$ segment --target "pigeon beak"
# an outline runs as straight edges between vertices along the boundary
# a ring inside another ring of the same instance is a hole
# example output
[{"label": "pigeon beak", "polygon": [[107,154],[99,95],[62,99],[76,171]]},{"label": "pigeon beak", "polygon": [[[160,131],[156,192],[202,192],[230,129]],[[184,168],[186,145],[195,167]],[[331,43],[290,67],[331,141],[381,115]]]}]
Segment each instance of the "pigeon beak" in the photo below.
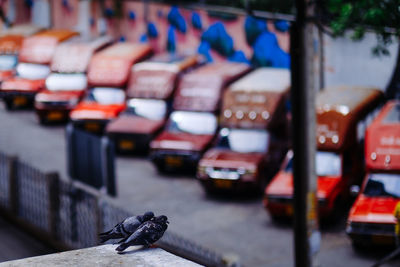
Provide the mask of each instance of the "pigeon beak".
[{"label": "pigeon beak", "polygon": [[166,221],[167,224],[169,224],[169,221]]}]

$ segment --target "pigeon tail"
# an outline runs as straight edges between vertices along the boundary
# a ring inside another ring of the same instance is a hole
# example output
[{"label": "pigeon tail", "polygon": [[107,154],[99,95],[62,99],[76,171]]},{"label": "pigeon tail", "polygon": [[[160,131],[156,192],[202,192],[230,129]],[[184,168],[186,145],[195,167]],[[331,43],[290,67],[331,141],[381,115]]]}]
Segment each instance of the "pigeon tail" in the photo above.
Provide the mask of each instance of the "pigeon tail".
[{"label": "pigeon tail", "polygon": [[125,250],[129,245],[125,244],[127,243],[123,243],[119,245],[116,249],[116,251],[117,251],[121,252]]}]

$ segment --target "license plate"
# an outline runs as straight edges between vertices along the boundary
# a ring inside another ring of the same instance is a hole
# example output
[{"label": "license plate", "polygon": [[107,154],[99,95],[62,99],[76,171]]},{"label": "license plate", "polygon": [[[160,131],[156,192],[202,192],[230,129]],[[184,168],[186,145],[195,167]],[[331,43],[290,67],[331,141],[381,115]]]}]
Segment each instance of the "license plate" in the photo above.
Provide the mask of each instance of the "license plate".
[{"label": "license plate", "polygon": [[63,119],[63,113],[59,111],[50,111],[47,115],[47,119],[50,121],[54,121]]},{"label": "license plate", "polygon": [[168,156],[165,158],[165,162],[168,166],[175,167],[179,167],[183,165],[183,161],[182,158],[178,157]]},{"label": "license plate", "polygon": [[27,105],[28,101],[28,99],[26,97],[22,96],[15,96],[13,100],[14,107],[15,106],[23,106]]},{"label": "license plate", "polygon": [[372,238],[372,243],[380,245],[388,245],[392,244],[392,241],[390,237],[386,236],[377,236],[373,235]]},{"label": "license plate", "polygon": [[287,216],[292,216],[294,212],[293,207],[294,206],[290,205],[286,207],[286,212]]},{"label": "license plate", "polygon": [[92,122],[89,122],[85,123],[85,129],[88,131],[94,132],[98,132],[100,129],[100,125],[98,123]]},{"label": "license plate", "polygon": [[226,180],[216,179],[215,181],[214,179],[214,184],[217,188],[228,189],[232,187],[232,181],[228,180]]},{"label": "license plate", "polygon": [[126,150],[130,150],[134,149],[135,145],[135,143],[133,141],[129,140],[121,140],[119,143],[120,150],[121,149]]}]

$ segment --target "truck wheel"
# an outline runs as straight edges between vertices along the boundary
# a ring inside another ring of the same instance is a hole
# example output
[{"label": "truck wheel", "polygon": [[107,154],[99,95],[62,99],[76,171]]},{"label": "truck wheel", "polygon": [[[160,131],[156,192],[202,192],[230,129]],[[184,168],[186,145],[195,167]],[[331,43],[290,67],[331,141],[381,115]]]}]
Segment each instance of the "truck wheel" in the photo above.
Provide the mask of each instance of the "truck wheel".
[{"label": "truck wheel", "polygon": [[11,111],[9,110],[13,110],[14,106],[13,107],[13,103],[11,99],[4,99],[6,110]]}]

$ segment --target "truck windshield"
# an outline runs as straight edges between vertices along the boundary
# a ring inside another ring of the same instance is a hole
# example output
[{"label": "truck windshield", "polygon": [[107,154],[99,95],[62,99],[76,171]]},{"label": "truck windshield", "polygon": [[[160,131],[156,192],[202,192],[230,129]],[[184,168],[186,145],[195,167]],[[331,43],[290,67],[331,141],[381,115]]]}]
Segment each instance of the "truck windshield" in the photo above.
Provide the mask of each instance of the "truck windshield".
[{"label": "truck windshield", "polygon": [[207,135],[214,134],[217,128],[217,119],[215,115],[211,113],[201,112],[176,111],[171,114],[170,121],[168,126],[168,130],[172,132],[185,132],[198,135]]},{"label": "truck windshield", "polygon": [[[330,152],[317,151],[316,154],[316,172],[317,176],[321,177],[328,176],[335,176],[337,177],[341,175],[341,159],[340,155],[336,153]],[[287,172],[292,172],[293,164],[293,158],[291,158],[288,162],[285,168],[286,173]]]},{"label": "truck windshield", "polygon": [[55,91],[80,91],[86,89],[87,85],[87,80],[86,75],[82,74],[64,74],[52,73],[54,74],[50,74],[46,80],[46,87],[48,90]]},{"label": "truck windshield", "polygon": [[17,64],[17,56],[15,55],[0,55],[0,70],[9,70],[14,68]]},{"label": "truck windshield", "polygon": [[21,78],[34,80],[39,79],[44,79],[50,74],[50,70],[49,66],[45,65],[38,64],[24,63],[19,63],[16,68],[17,74]]},{"label": "truck windshield", "polygon": [[86,99],[87,100],[96,102],[100,104],[106,105],[119,104],[123,104],[125,100],[125,95],[124,91],[118,88],[96,87],[91,90]]},{"label": "truck windshield", "polygon": [[263,153],[267,152],[269,144],[269,133],[265,130],[236,129],[222,128],[219,135],[218,147],[231,149],[233,151],[244,153],[259,152]]},{"label": "truck windshield", "polygon": [[167,109],[167,107],[166,102],[162,100],[150,99],[130,99],[127,104],[128,108],[126,113],[131,114],[133,114],[142,117],[153,120],[161,120],[165,117]]},{"label": "truck windshield", "polygon": [[364,195],[372,197],[378,197],[376,196],[387,197],[400,198],[400,175],[398,174],[375,173],[371,173],[368,178],[368,180],[364,191]]}]

